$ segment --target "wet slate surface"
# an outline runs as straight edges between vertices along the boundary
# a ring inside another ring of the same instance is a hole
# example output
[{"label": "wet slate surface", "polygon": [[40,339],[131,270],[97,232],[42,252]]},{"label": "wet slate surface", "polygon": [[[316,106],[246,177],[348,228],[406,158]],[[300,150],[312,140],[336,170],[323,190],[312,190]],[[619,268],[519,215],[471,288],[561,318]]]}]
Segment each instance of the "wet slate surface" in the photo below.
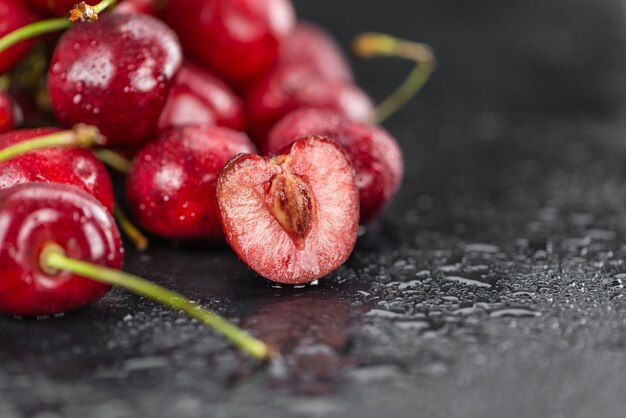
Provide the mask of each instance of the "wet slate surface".
[{"label": "wet slate surface", "polygon": [[[326,24],[345,41],[359,28],[384,30],[434,43],[443,67],[418,100],[386,124],[401,142],[406,155],[407,173],[402,192],[380,221],[369,226],[349,263],[317,285],[298,289],[276,288],[253,275],[225,248],[182,247],[159,242],[145,255],[129,254],[127,269],[179,290],[236,321],[282,349],[285,365],[262,369],[236,353],[224,341],[183,316],[117,290],[91,308],[64,317],[24,321],[0,317],[0,417],[152,417],[259,416],[460,417],[623,417],[626,376],[626,240],[626,124],[622,115],[624,70],[623,7],[620,2],[557,1],[531,7],[524,2],[477,1],[405,2],[398,0],[364,2],[298,1],[301,14]],[[401,64],[356,62],[357,75],[374,95],[383,95],[408,66]]]}]

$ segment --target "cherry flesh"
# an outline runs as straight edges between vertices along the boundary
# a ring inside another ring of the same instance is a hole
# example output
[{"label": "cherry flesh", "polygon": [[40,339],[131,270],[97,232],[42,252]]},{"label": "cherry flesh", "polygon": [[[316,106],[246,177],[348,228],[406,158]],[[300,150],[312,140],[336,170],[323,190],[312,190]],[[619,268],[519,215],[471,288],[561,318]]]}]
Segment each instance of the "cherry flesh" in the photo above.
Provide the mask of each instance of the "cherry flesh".
[{"label": "cherry flesh", "polygon": [[341,81],[324,79],[306,65],[294,65],[278,68],[270,73],[250,90],[246,96],[246,106],[248,114],[251,134],[255,141],[262,142],[275,124],[287,114],[300,108],[309,107],[331,109],[354,120],[364,121],[372,118],[374,114],[374,106],[370,98],[360,89],[352,84]]},{"label": "cherry flesh", "polygon": [[191,124],[215,125],[229,128],[240,131],[245,131],[246,126],[244,105],[242,101],[227,85],[207,71],[189,62],[185,62],[178,74],[171,89],[168,99],[159,121],[159,128],[163,129],[174,126],[180,126]]},{"label": "cherry flesh", "polygon": [[343,81],[350,83],[354,81],[354,79],[350,65],[341,49],[331,35],[322,28],[312,23],[304,22],[299,22],[291,35],[283,42],[278,63],[279,67],[295,65],[304,65],[313,70],[319,75],[326,79]]},{"label": "cherry flesh", "polygon": [[15,124],[15,108],[12,101],[7,94],[0,90],[0,133],[8,131],[14,128]]},{"label": "cherry flesh", "polygon": [[296,141],[282,154],[266,159],[256,155],[241,155],[233,159],[221,172],[217,186],[217,196],[221,221],[227,240],[239,257],[256,272],[271,281],[288,284],[308,283],[326,275],[340,266],[350,256],[356,241],[359,215],[358,196],[351,163],[341,147],[329,139],[311,136]]},{"label": "cherry flesh", "polygon": [[320,109],[301,109],[286,116],[274,127],[262,149],[265,154],[278,151],[304,135],[321,135],[334,139],[345,149],[353,164],[356,175],[356,182],[360,196],[361,223],[365,223],[371,220],[382,211],[398,191],[404,172],[403,161],[401,151],[395,139],[382,128],[361,122],[352,121],[332,111]]},{"label": "cherry flesh", "polygon": [[[1,37],[36,20],[37,16],[26,7],[21,0],[0,0],[0,37]],[[31,42],[27,41],[23,41],[0,53],[0,74],[1,74],[12,68],[25,56],[29,49]]]},{"label": "cherry flesh", "polygon": [[40,265],[41,250],[48,244],[54,243],[60,246],[69,257],[117,269],[122,265],[123,249],[119,233],[110,214],[98,201],[88,194],[70,186],[58,184],[29,183],[16,186],[0,192],[0,217],[3,221],[0,227],[0,263],[2,270],[0,281],[0,312],[21,316],[38,316],[55,314],[73,310],[86,306],[105,295],[111,287],[64,271],[43,271]]},{"label": "cherry flesh", "polygon": [[114,147],[133,147],[141,144],[154,135],[173,80],[182,64],[182,53],[176,35],[160,21],[147,15],[118,13],[104,15],[96,22],[75,24],[61,38],[54,53],[50,67],[48,81],[53,110],[58,120],[65,125],[71,126],[77,123],[84,123],[97,126],[107,138],[107,145]]},{"label": "cherry flesh", "polygon": [[[75,187],[95,197],[108,211],[112,213],[114,204],[114,198],[113,187],[107,170],[91,151],[83,148],[48,148],[30,152],[0,163],[0,190],[8,189],[20,184],[32,182],[59,183]],[[44,129],[22,130],[12,131],[0,135],[0,150],[20,142],[52,133],[60,130],[52,128],[42,128]]]},{"label": "cherry flesh", "polygon": [[240,86],[258,77],[274,65],[277,59],[281,43],[291,32],[295,24],[295,13],[290,0],[177,0],[167,2],[162,14],[163,18],[179,35],[186,54],[213,70],[221,78],[234,84]]},{"label": "cherry flesh", "polygon": [[218,217],[215,192],[217,179],[220,171],[231,158],[240,153],[255,153],[255,147],[245,135],[225,128],[202,126],[185,126],[164,131],[155,142],[147,145],[135,158],[130,172],[127,178],[127,200],[130,208],[139,224],[152,233],[165,238],[186,240],[195,239],[222,239],[223,235]]}]

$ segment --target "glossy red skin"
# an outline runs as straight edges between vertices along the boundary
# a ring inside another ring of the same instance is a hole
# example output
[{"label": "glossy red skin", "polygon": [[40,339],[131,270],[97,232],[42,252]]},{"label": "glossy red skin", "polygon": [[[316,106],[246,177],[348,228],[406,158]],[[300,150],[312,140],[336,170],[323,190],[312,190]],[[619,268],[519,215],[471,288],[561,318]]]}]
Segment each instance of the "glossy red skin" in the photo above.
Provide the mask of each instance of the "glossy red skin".
[{"label": "glossy red skin", "polygon": [[97,22],[76,24],[63,35],[55,50],[50,67],[48,82],[54,113],[60,122],[69,126],[79,123],[96,125],[107,138],[107,145],[114,147],[132,147],[142,144],[154,135],[173,80],[182,64],[182,53],[176,35],[160,21],[146,14],[105,14]]},{"label": "glossy red skin", "polygon": [[[68,16],[70,12],[76,4],[80,3],[80,1],[74,0],[25,0],[25,2],[29,4],[37,10],[43,13],[50,14],[58,16]],[[86,3],[90,5],[96,5],[101,0],[85,0]]]},{"label": "glossy red skin", "polygon": [[12,101],[7,94],[0,90],[0,133],[8,131],[14,128],[15,122],[14,107]]},{"label": "glossy red skin", "polygon": [[110,214],[92,196],[69,186],[57,184],[29,183],[16,186],[0,192],[0,263],[2,270],[0,281],[0,312],[21,316],[44,316],[74,310],[89,305],[106,294],[111,287],[64,271],[52,277],[41,270],[39,260],[41,250],[47,243],[55,243],[61,246],[69,257],[116,269],[122,268],[123,250],[120,235]]},{"label": "glossy red skin", "polygon": [[352,83],[354,79],[350,65],[340,47],[329,33],[322,28],[312,23],[306,22],[299,22],[290,36],[283,42],[278,63],[279,67],[295,65],[303,65],[313,70],[320,76],[326,79],[342,81]]},{"label": "glossy red skin", "polygon": [[[306,137],[295,142],[281,155],[285,156],[285,162],[279,165],[257,155],[242,155],[235,158],[221,171],[217,187],[217,195],[221,221],[228,242],[240,258],[257,273],[271,281],[287,284],[309,283],[328,274],[343,264],[352,251],[356,242],[359,215],[358,192],[355,184],[353,168],[343,149],[333,141],[320,137]],[[282,172],[288,172],[298,177],[307,184],[312,193],[314,209],[311,230],[301,243],[297,244],[292,235],[284,229],[269,210],[273,197],[268,194],[273,177]]]},{"label": "glossy red skin", "polygon": [[162,132],[157,141],[146,146],[133,160],[133,166],[127,178],[127,202],[138,223],[147,230],[161,237],[184,240],[201,240],[224,239],[218,217],[215,193],[217,177],[220,171],[231,158],[237,154],[255,152],[255,147],[245,135],[225,128],[204,126],[187,126],[172,129]]},{"label": "glossy red skin", "polygon": [[301,109],[288,115],[274,127],[262,149],[263,153],[273,153],[291,144],[294,140],[307,135],[319,135],[331,138],[343,146],[351,160],[356,174],[356,183],[359,190],[360,198],[361,222],[366,223],[378,215],[392,199],[399,189],[404,171],[402,154],[396,140],[384,129],[366,123],[352,121],[332,111],[316,109]]},{"label": "glossy red skin", "polygon": [[159,130],[174,126],[182,126],[190,124],[216,125],[240,131],[246,131],[245,112],[243,102],[227,85],[207,71],[189,62],[185,62],[178,74],[171,89],[168,99],[159,121]]},{"label": "glossy red skin", "polygon": [[370,98],[360,89],[352,84],[334,80],[325,79],[306,66],[298,65],[278,68],[270,73],[249,91],[246,97],[246,105],[252,137],[258,143],[263,142],[269,132],[276,123],[289,113],[295,110],[308,107],[331,109],[353,120],[364,121],[368,120],[374,115],[374,106]]},{"label": "glossy red skin", "polygon": [[158,13],[156,3],[161,0],[125,0],[115,7],[113,11],[115,13],[139,13],[154,16]]},{"label": "glossy red skin", "polygon": [[[19,28],[37,20],[37,16],[25,6],[21,0],[0,0],[0,37],[1,37]],[[28,41],[23,41],[0,53],[0,74],[1,74],[12,68],[26,55],[32,42]]]},{"label": "glossy red skin", "polygon": [[277,59],[281,42],[293,30],[295,23],[295,13],[290,0],[177,0],[167,2],[161,17],[179,34],[186,54],[213,70],[219,77],[239,87],[259,77],[273,66]]},{"label": "glossy red skin", "polygon": [[[105,167],[94,155],[90,150],[79,148],[49,148],[30,152],[4,162],[0,164],[0,190],[8,189],[16,185],[30,182],[59,183],[75,187],[95,197],[109,212],[113,212],[114,198],[113,187],[108,173]],[[21,130],[8,132],[0,136],[0,149],[33,138],[52,133],[59,130],[52,128]]]}]

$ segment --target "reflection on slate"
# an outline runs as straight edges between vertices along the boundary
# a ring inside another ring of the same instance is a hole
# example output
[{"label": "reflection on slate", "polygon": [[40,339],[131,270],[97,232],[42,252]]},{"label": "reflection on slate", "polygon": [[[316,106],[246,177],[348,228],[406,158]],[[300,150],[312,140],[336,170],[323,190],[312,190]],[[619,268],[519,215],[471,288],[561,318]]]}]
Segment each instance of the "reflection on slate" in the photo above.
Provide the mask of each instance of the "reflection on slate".
[{"label": "reflection on slate", "polygon": [[[359,30],[380,30],[433,44],[439,56],[441,68],[417,100],[390,120],[386,127],[398,137],[406,154],[407,173],[402,192],[381,220],[370,226],[346,265],[315,286],[298,289],[276,288],[255,276],[226,249],[176,248],[160,242],[146,257],[130,253],[126,268],[183,292],[282,347],[286,370],[260,369],[235,352],[218,336],[176,313],[117,290],[93,307],[64,317],[30,322],[0,317],[0,417],[203,417],[207,416],[332,417],[624,417],[626,373],[626,265],[626,124],[621,116],[626,75],[624,3],[620,1],[557,0],[548,2],[508,1],[297,0],[301,16],[323,23],[345,43]],[[378,98],[393,88],[409,66],[405,63],[354,60],[360,82]]]}]

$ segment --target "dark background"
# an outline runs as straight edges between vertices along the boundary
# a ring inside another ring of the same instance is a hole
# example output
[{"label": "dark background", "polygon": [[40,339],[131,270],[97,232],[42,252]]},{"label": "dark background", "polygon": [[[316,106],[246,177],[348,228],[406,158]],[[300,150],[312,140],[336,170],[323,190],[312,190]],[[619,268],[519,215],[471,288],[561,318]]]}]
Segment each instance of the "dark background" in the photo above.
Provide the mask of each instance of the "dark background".
[{"label": "dark background", "polygon": [[[624,303],[626,210],[626,126],[622,117],[626,100],[626,20],[622,1],[389,0],[300,0],[295,3],[302,17],[321,23],[336,34],[345,47],[359,30],[382,31],[433,45],[441,68],[418,98],[385,124],[404,147],[407,171],[401,194],[381,219],[369,227],[347,264],[315,286],[298,289],[275,288],[250,272],[227,248],[186,248],[160,242],[145,255],[129,254],[127,269],[180,291],[238,322],[280,347],[285,356],[285,367],[261,368],[235,352],[222,339],[183,316],[117,290],[91,308],[58,318],[23,321],[0,317],[0,417],[224,417],[228,416],[463,417],[624,417],[626,377],[626,307]],[[378,100],[394,88],[411,66],[400,61],[353,61],[360,83]]]}]

